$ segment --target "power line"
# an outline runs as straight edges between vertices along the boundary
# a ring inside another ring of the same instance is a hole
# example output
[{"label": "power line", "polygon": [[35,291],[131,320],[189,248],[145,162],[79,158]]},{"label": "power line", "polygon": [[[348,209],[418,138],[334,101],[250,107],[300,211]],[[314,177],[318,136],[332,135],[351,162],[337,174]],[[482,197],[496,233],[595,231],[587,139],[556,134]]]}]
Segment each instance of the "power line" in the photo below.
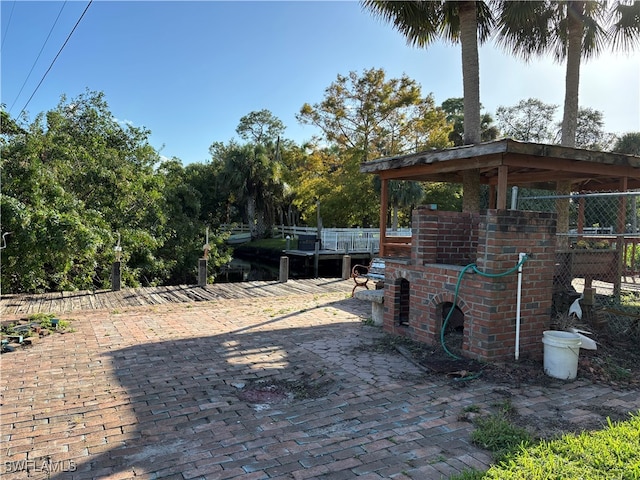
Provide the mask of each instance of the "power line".
[{"label": "power line", "polygon": [[11,9],[5,30],[4,29],[4,34],[2,37],[2,45],[4,45],[7,34],[10,26],[13,13],[15,7],[16,1],[14,1],[12,5]]},{"label": "power line", "polygon": [[74,32],[90,6],[94,0],[90,0],[76,23],[58,52],[40,81],[22,109],[21,110],[17,117],[20,117],[25,110],[44,80],[68,42],[70,38]]},{"label": "power line", "polygon": [[11,105],[9,109],[9,113],[10,113],[21,94],[42,53],[56,25],[67,2],[66,0],[65,0],[46,38],[40,51],[31,68],[14,101]]}]

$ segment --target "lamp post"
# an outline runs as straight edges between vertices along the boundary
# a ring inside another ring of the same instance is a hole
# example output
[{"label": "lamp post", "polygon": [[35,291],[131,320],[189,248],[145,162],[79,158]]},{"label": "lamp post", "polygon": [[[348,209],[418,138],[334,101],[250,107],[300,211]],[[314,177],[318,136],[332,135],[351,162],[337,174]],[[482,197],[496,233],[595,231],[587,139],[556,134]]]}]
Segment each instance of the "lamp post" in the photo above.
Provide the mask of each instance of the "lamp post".
[{"label": "lamp post", "polygon": [[210,228],[206,227],[205,236],[205,243],[203,247],[203,257],[199,259],[198,266],[198,286],[202,287],[207,285],[207,281],[208,259],[210,247],[209,242],[209,229]]},{"label": "lamp post", "polygon": [[112,274],[111,278],[112,282],[112,291],[120,291],[121,287],[121,257],[122,255],[121,238],[119,231],[117,234],[118,238],[116,246],[114,248],[114,253],[115,259],[112,265]]}]

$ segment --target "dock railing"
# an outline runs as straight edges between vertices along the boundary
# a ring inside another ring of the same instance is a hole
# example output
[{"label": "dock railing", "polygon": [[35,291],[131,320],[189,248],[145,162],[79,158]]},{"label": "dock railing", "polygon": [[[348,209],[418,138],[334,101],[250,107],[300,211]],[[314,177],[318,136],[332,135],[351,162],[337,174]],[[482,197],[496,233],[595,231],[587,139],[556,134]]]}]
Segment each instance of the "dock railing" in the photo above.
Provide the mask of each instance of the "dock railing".
[{"label": "dock railing", "polygon": [[[380,232],[379,228],[321,228],[321,242],[323,250],[329,250],[346,253],[362,253],[364,252],[375,253],[379,252],[380,236]],[[274,228],[273,236],[283,238],[289,237],[296,238],[302,235],[317,235],[318,229],[315,227],[286,226],[282,225]],[[386,237],[411,237],[411,228],[402,228],[397,230],[387,229]],[[241,231],[248,231],[248,227],[240,225],[234,225],[234,230]]]}]

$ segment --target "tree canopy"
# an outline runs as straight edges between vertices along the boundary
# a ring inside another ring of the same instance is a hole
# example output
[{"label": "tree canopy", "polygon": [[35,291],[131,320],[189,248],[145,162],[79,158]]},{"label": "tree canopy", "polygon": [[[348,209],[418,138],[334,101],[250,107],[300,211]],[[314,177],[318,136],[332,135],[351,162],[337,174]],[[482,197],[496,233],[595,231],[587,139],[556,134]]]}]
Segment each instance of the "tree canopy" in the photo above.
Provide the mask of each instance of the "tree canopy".
[{"label": "tree canopy", "polygon": [[[30,124],[3,134],[1,169],[3,186],[0,201],[3,232],[9,232],[6,248],[2,250],[2,292],[15,292],[104,288],[110,286],[110,267],[114,257],[113,248],[119,233],[122,243],[124,264],[123,281],[126,286],[149,285],[165,282],[174,276],[177,264],[175,255],[163,256],[163,249],[171,237],[188,233],[174,225],[181,222],[175,212],[176,204],[187,197],[172,197],[171,176],[155,170],[161,158],[150,145],[148,129],[120,123],[113,117],[102,93],[87,91],[69,102],[64,96],[55,109],[40,115]],[[192,195],[192,201],[179,206],[190,214],[200,213],[196,195]],[[183,167],[174,164],[172,173]],[[181,238],[183,246],[191,239]]]},{"label": "tree canopy", "polygon": [[[1,279],[3,292],[33,292],[87,288],[108,288],[117,237],[123,248],[123,284],[129,286],[194,282],[207,228],[209,232],[211,275],[231,257],[223,241],[222,224],[248,223],[254,238],[269,236],[275,224],[315,225],[320,212],[324,227],[376,226],[379,222],[379,186],[373,176],[360,173],[360,163],[382,157],[463,144],[467,120],[463,98],[450,98],[437,107],[432,94],[423,95],[421,86],[407,76],[389,79],[382,68],[337,75],[317,103],[304,103],[297,115],[298,121],[318,127],[320,134],[300,146],[284,137],[285,125],[267,109],[252,111],[240,118],[236,131],[240,139],[211,143],[209,162],[184,166],[179,158],[165,159],[150,145],[148,129],[117,121],[109,109],[103,93],[88,91],[70,100],[63,96],[55,109],[41,113],[32,121],[14,119],[2,108],[0,137],[2,185],[0,204],[3,238]],[[557,143],[561,126],[552,119],[557,107],[533,98],[496,111],[497,126],[488,112],[482,113],[482,141],[491,140],[502,134],[522,140]],[[461,185],[390,182],[388,190],[393,226],[409,225],[412,207],[420,203],[437,203],[442,209],[464,209]],[[604,131],[603,115],[599,111],[586,107],[579,109],[576,137],[578,147],[614,150],[638,154],[637,132],[617,137]]]}]

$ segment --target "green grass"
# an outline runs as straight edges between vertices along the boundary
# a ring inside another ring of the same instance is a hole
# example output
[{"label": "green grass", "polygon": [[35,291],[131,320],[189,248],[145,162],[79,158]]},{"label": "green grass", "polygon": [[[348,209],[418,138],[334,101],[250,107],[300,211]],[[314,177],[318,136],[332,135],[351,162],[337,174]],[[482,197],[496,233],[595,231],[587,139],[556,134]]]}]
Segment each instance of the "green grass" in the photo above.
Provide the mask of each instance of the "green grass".
[{"label": "green grass", "polygon": [[[53,331],[57,329],[52,325],[52,321],[57,315],[50,313],[37,313],[29,316],[28,318],[30,322],[34,322],[39,324],[41,328],[46,329]],[[68,320],[59,319],[57,330],[69,330],[70,324]]]},{"label": "green grass", "polygon": [[496,461],[500,461],[520,450],[533,444],[533,440],[530,434],[523,428],[513,425],[509,420],[504,412],[485,417],[481,417],[475,420],[476,429],[472,432],[471,439],[473,443],[480,447],[492,452]]},{"label": "green grass", "polygon": [[568,434],[557,440],[541,442],[534,447],[525,449],[505,462],[490,468],[482,478],[506,480],[527,478],[533,480],[555,478],[587,479],[591,480],[628,479],[640,479],[640,416],[636,415],[626,422],[610,423],[606,429],[593,432],[583,432],[579,434]]},{"label": "green grass", "polygon": [[[268,238],[264,239],[255,240],[242,245],[244,246],[255,247],[260,248],[271,249],[280,251],[286,249],[286,239],[278,238]],[[290,249],[296,249],[297,247],[298,239],[293,237],[290,241]]]},{"label": "green grass", "polygon": [[[602,480],[618,479],[623,480],[640,479],[640,411],[627,421],[614,423],[609,420],[606,428],[599,431],[586,431],[579,434],[567,434],[556,440],[542,441],[535,445],[526,446],[523,444],[506,455],[502,461],[491,467],[485,472],[472,469],[450,477],[450,480],[521,480],[571,479]],[[489,429],[485,429],[485,434],[493,432],[503,437],[504,419],[493,419],[493,426]],[[492,442],[488,442],[488,446],[495,447]]]}]

